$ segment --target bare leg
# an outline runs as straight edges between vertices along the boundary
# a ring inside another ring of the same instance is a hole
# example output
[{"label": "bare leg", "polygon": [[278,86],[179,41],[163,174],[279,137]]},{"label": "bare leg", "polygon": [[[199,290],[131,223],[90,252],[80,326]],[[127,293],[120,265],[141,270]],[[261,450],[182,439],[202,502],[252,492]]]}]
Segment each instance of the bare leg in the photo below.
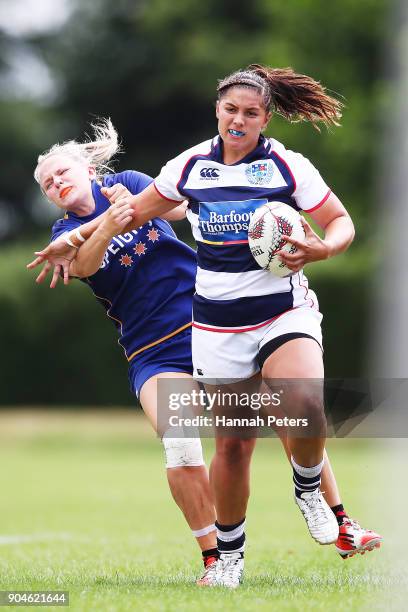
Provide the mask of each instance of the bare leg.
[{"label": "bare leg", "polygon": [[288,437],[287,444],[290,453],[298,465],[306,467],[318,465],[323,458],[325,439],[325,423],[322,393],[316,385],[308,384],[305,379],[314,379],[318,381],[323,379],[324,373],[321,350],[319,346],[314,340],[307,338],[299,338],[288,342],[275,351],[265,362],[262,373],[263,379],[291,379],[299,381],[286,398],[287,406],[290,410],[290,417],[311,419],[320,426],[319,437]]},{"label": "bare leg", "polygon": [[328,456],[325,449],[324,458],[324,464],[321,477],[321,489],[324,497],[329,506],[332,507],[342,504],[339,491],[333,470]]},{"label": "bare leg", "polygon": [[[213,505],[207,469],[204,465],[196,467],[180,467],[167,469],[167,477],[171,493],[176,503],[182,512],[189,526],[193,530],[198,530],[215,522],[215,511]],[[198,544],[201,550],[208,550],[216,547],[216,534],[215,530],[208,534],[196,538]]]},{"label": "bare leg", "polygon": [[[217,516],[217,521],[222,525],[232,525],[242,521],[246,514],[250,490],[250,465],[252,454],[256,444],[253,431],[240,427],[233,429],[229,428],[227,433],[220,427],[216,428],[215,452],[210,469],[210,481],[213,493]],[[253,391],[258,391],[261,380],[259,374],[239,382],[217,386],[206,385],[207,392],[224,394],[234,396],[234,394],[250,396]],[[241,418],[251,416],[249,407],[237,405],[233,401],[224,405],[214,405],[213,410],[215,416]]]},{"label": "bare leg", "polygon": [[217,513],[218,522],[227,525],[235,524],[245,518],[250,490],[250,463],[256,440],[252,439],[216,438],[216,452],[211,464],[210,477]]},{"label": "bare leg", "polygon": [[[323,401],[323,364],[320,346],[314,340],[307,338],[298,338],[288,342],[275,351],[266,361],[262,372],[264,379],[273,379],[281,385],[284,392],[282,408],[290,419],[302,419],[287,427],[287,444],[292,458],[291,462],[294,468],[295,500],[305,519],[311,536],[320,544],[332,544],[338,539],[339,529],[337,520],[319,490],[322,470],[326,430],[326,424]],[[305,419],[308,427],[302,431],[302,424]],[[272,387],[272,381],[268,384]]]},{"label": "bare leg", "polygon": [[[182,512],[191,530],[199,530],[215,523],[215,510],[212,500],[207,469],[203,466],[186,466],[167,469],[167,476],[172,496]],[[140,399],[143,410],[157,433],[157,378],[186,378],[193,379],[187,374],[171,372],[169,373],[161,373],[145,382],[141,390]],[[216,548],[216,531],[211,531],[210,533],[196,538],[201,551]]]}]

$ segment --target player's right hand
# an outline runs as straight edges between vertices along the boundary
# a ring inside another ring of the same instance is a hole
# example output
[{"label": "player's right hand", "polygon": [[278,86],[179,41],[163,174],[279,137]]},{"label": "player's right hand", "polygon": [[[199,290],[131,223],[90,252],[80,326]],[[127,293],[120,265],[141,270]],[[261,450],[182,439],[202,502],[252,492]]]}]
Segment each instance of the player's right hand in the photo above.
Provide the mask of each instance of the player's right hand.
[{"label": "player's right hand", "polygon": [[132,196],[132,194],[122,183],[117,183],[110,187],[101,187],[101,193],[108,199],[111,204],[113,204],[118,200],[127,196]]}]

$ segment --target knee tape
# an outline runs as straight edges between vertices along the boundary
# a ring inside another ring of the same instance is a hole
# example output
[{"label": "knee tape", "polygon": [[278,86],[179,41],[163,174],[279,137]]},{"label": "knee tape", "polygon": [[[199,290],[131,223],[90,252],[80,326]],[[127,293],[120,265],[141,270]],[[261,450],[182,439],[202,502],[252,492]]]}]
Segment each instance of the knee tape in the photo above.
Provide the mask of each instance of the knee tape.
[{"label": "knee tape", "polygon": [[[175,437],[177,433],[174,429],[169,429],[164,435],[162,439],[166,460],[166,468],[172,468],[189,466],[194,467],[204,465],[204,461],[202,451],[201,441],[197,432],[197,437],[192,438],[180,437]],[[182,432],[178,432],[180,436],[182,435]]]}]

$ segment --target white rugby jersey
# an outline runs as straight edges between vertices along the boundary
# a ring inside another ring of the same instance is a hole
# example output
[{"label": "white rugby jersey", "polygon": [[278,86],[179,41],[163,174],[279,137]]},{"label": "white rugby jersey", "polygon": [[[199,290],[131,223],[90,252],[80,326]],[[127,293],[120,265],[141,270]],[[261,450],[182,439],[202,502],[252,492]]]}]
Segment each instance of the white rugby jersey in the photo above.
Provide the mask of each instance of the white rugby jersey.
[{"label": "white rugby jersey", "polygon": [[225,165],[222,160],[222,139],[217,136],[186,151],[167,163],[155,181],[155,187],[162,197],[179,202],[187,199],[189,203],[187,214],[197,245],[197,263],[196,292],[193,302],[194,326],[210,330],[242,332],[265,325],[284,312],[306,304],[318,308],[314,293],[309,291],[307,280],[302,271],[287,278],[279,278],[260,268],[251,254],[248,244],[248,226],[251,216],[258,207],[270,201],[284,202],[295,209],[310,212],[321,206],[330,195],[330,190],[310,161],[298,153],[288,150],[278,141],[260,136],[258,147],[234,165]]}]

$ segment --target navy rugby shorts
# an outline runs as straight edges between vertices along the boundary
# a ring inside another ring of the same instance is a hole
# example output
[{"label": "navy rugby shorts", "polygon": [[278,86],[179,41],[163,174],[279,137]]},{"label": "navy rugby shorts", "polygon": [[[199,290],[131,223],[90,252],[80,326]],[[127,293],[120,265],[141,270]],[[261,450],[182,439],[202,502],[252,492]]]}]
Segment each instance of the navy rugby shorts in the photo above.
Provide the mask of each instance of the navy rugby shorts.
[{"label": "navy rugby shorts", "polygon": [[129,364],[128,376],[131,390],[139,397],[141,388],[147,380],[157,374],[164,372],[180,372],[187,373],[192,375],[193,371],[191,351],[191,326],[185,330],[153,347],[144,351],[135,357]]}]

